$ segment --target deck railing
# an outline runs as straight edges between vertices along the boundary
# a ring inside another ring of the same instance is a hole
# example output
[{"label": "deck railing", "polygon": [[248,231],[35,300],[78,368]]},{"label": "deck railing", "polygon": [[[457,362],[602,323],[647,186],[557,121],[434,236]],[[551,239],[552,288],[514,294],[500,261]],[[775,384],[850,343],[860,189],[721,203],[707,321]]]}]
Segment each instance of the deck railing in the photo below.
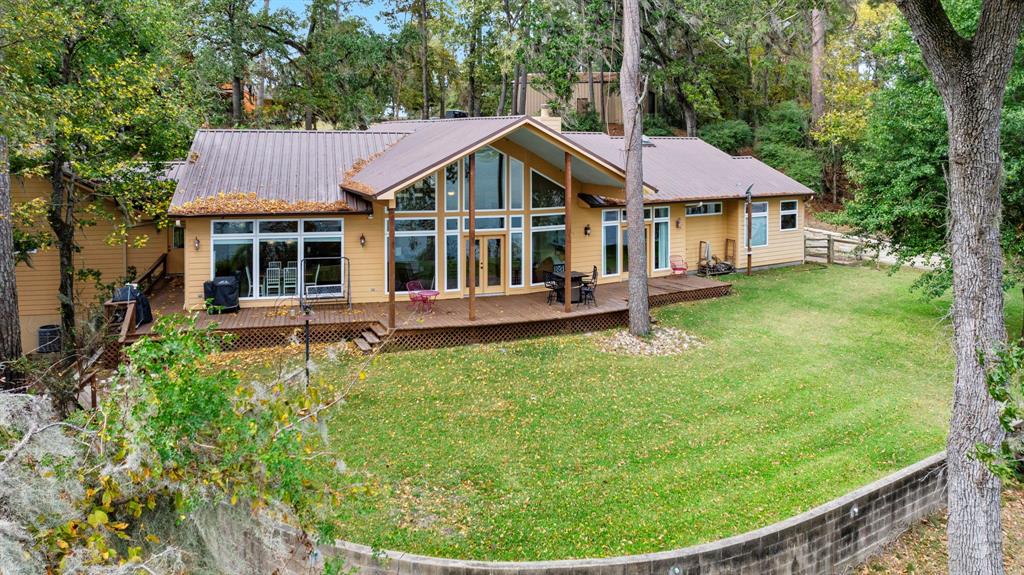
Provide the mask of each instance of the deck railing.
[{"label": "deck railing", "polygon": [[[318,257],[302,258],[301,266],[302,289],[300,293],[299,304],[301,309],[308,310],[312,302],[331,299],[336,300],[346,299],[349,309],[353,308],[350,293],[350,261],[348,257],[340,256],[338,257]],[[330,281],[321,284],[319,273],[322,268],[335,265],[339,268],[339,276],[336,282]],[[309,266],[316,266],[313,283],[307,283]]]}]

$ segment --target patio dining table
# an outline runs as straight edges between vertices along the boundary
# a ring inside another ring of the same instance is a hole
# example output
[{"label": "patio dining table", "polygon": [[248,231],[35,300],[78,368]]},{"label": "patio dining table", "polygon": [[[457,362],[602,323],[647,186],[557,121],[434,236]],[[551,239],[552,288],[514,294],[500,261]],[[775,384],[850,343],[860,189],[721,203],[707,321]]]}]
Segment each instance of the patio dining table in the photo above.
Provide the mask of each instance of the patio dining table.
[{"label": "patio dining table", "polygon": [[[591,275],[582,272],[572,271],[571,276],[572,303],[580,303],[582,279]],[[553,272],[552,275],[559,280],[564,282],[565,276],[564,272]],[[564,290],[558,290],[556,296],[558,302],[564,303]]]}]

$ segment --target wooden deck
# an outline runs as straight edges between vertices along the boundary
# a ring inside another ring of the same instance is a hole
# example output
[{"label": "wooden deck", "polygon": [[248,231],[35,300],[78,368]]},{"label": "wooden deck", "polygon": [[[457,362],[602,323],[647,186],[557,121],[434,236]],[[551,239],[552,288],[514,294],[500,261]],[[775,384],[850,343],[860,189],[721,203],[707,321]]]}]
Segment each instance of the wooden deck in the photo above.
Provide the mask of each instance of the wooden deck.
[{"label": "wooden deck", "polygon": [[[480,296],[476,299],[477,320],[468,320],[468,299],[437,300],[430,312],[416,311],[406,302],[397,302],[396,329],[388,339],[387,349],[434,347],[605,329],[625,324],[627,309],[627,282],[599,285],[597,293],[597,305],[574,305],[572,312],[566,313],[561,304],[547,305],[547,293],[500,296]],[[292,303],[278,307],[244,308],[237,313],[212,315],[200,311],[199,324],[203,326],[215,323],[220,330],[235,334],[234,347],[259,347],[285,344],[298,338],[308,318],[311,326],[311,339],[316,342],[338,341],[355,336],[374,325],[385,326],[387,321],[387,303],[354,304],[350,310],[345,304],[316,306],[308,317]],[[717,297],[728,294],[731,284],[711,279],[692,276],[672,276],[649,279],[649,298],[652,306]],[[183,299],[180,283],[171,282],[152,293],[151,302],[155,316],[180,311]],[[150,332],[152,324],[141,326],[132,335],[132,341]]]}]

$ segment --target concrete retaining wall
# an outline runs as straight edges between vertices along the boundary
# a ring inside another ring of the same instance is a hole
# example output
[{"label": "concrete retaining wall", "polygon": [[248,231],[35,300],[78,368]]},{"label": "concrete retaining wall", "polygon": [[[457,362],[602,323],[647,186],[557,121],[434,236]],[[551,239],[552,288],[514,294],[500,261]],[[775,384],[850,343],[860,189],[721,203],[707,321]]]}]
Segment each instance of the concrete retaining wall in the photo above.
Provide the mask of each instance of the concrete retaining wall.
[{"label": "concrete retaining wall", "polygon": [[945,507],[946,467],[945,453],[940,453],[814,509],[775,524],[731,538],[676,550],[639,555],[597,559],[526,562],[496,562],[441,559],[391,551],[375,551],[366,546],[345,542],[319,546],[304,553],[297,553],[284,565],[267,566],[266,573],[277,567],[281,573],[321,573],[325,559],[344,562],[344,571],[367,575],[694,575],[731,573],[752,574],[827,574],[848,572],[893,540],[911,524]]}]

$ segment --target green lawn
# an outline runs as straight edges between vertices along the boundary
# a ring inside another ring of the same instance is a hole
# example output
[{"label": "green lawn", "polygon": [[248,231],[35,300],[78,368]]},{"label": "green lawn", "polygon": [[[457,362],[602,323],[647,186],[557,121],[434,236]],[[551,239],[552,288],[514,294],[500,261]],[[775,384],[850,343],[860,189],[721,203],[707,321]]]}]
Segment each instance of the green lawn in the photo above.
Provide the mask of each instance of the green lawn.
[{"label": "green lawn", "polygon": [[[385,354],[367,371],[367,379],[329,421],[338,452],[356,478],[376,487],[372,494],[350,498],[337,510],[345,526],[342,537],[377,547],[458,558],[529,560],[625,554],[669,549],[744,532],[801,512],[942,449],[953,372],[945,302],[925,302],[908,289],[917,274],[858,268],[806,266],[731,278],[735,293],[727,298],[657,309],[661,324],[681,328],[706,340],[707,346],[675,357],[635,358],[600,353],[587,335],[430,351]],[[322,368],[346,378],[355,359],[344,358]],[[1008,307],[1013,330],[1019,329],[1020,299],[1016,295]]]}]

